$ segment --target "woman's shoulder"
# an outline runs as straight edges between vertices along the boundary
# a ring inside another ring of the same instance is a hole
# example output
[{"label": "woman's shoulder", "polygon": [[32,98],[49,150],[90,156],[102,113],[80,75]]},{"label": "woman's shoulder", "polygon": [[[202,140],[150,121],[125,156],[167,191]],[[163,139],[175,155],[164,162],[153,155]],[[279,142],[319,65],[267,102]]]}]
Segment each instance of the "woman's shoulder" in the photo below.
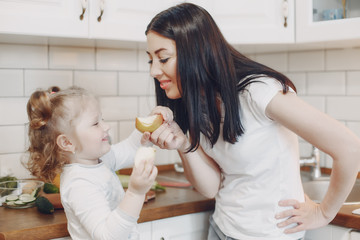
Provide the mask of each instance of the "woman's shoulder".
[{"label": "woman's shoulder", "polygon": [[268,91],[272,89],[282,90],[282,85],[280,81],[274,78],[264,75],[259,75],[259,76],[252,80],[251,81],[246,87],[247,92],[262,91]]}]

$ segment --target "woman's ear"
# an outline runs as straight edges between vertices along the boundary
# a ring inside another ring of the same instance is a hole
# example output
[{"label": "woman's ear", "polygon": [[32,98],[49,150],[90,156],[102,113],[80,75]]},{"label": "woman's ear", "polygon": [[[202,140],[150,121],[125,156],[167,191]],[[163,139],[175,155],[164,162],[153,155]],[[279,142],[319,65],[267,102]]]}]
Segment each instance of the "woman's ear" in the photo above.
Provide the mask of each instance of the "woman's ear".
[{"label": "woman's ear", "polygon": [[73,153],[75,152],[75,147],[72,143],[71,141],[66,135],[62,134],[57,137],[57,142],[56,140],[58,147],[59,145],[59,148],[65,151]]}]

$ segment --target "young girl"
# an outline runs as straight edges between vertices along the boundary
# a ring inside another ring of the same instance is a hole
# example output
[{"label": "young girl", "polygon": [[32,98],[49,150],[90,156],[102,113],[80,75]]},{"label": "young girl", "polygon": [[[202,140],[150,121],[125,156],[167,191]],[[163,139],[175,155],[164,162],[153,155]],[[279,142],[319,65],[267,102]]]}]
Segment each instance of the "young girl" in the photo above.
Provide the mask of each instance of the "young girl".
[{"label": "young girl", "polygon": [[[307,104],[297,97],[294,85],[286,76],[268,67],[247,58],[233,48],[224,38],[215,22],[205,9],[190,3],[184,3],[168,9],[155,16],[146,28],[147,44],[151,75],[155,81],[157,105],[168,106],[173,111],[175,121],[161,126],[151,134],[146,133],[147,137],[155,144],[165,149],[177,149],[182,160],[187,178],[199,192],[208,197],[215,197],[216,201],[215,211],[211,218],[208,239],[243,239],[294,240],[304,237],[304,230],[324,226],[333,219],[352,188],[360,166],[360,139],[343,125]],[[334,158],[329,190],[319,205],[304,196],[300,176],[298,142],[296,134]]]},{"label": "young girl", "polygon": [[61,181],[60,188],[61,198],[68,222],[68,230],[72,239],[117,239],[139,239],[136,229],[137,219],[140,213],[146,193],[152,185],[157,174],[157,169],[153,164],[154,159],[149,159],[149,164],[141,163],[138,168],[134,167],[128,189],[125,193],[114,171],[126,166],[133,164],[135,153],[140,145],[141,135],[135,131],[125,140],[115,145],[110,145],[108,132],[109,127],[103,120],[98,101],[95,97],[83,89],[74,87],[66,90],[57,92],[37,91],[32,94],[27,105],[27,110],[29,119],[30,157],[28,164],[29,169],[33,175],[48,181],[52,180],[57,173],[61,172]]}]

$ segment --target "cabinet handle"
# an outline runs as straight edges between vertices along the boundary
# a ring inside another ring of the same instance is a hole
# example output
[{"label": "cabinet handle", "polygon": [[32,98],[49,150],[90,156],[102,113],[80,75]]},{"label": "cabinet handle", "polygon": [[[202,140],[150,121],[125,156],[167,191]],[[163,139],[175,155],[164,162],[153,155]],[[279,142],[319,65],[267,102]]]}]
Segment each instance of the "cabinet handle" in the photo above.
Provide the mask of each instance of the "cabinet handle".
[{"label": "cabinet handle", "polygon": [[101,22],[102,16],[104,12],[105,0],[100,0],[100,14],[98,18],[97,19],[98,22]]},{"label": "cabinet handle", "polygon": [[87,0],[81,0],[82,10],[82,15],[81,13],[80,17],[81,22],[84,18],[84,15],[86,11],[87,7]]},{"label": "cabinet handle", "polygon": [[287,23],[288,16],[289,12],[288,5],[288,1],[286,0],[284,0],[283,3],[282,7],[284,19],[284,27],[286,28],[288,24]]}]

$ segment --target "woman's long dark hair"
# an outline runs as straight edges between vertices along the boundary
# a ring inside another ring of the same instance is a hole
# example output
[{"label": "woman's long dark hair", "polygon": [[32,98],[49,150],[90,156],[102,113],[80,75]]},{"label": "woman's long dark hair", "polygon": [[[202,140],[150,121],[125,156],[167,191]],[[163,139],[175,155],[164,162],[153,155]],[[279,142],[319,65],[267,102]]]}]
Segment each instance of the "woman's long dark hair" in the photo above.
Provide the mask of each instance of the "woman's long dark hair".
[{"label": "woman's long dark hair", "polygon": [[152,31],[175,41],[177,54],[177,69],[178,83],[182,98],[173,100],[166,97],[165,91],[160,88],[159,82],[155,79],[157,105],[168,106],[174,113],[174,118],[184,132],[188,131],[191,143],[190,151],[196,150],[199,145],[201,132],[213,145],[217,142],[220,133],[221,113],[219,107],[219,96],[224,107],[225,112],[223,130],[224,141],[235,143],[238,137],[242,135],[244,131],[241,121],[240,111],[241,105],[238,94],[250,83],[260,76],[266,75],[274,78],[281,82],[285,94],[289,86],[296,90],[292,82],[284,75],[268,67],[253,61],[243,55],[233,48],[225,39],[213,19],[207,11],[196,5],[189,3],[183,3],[161,12],[154,17],[147,27],[145,35]]}]

